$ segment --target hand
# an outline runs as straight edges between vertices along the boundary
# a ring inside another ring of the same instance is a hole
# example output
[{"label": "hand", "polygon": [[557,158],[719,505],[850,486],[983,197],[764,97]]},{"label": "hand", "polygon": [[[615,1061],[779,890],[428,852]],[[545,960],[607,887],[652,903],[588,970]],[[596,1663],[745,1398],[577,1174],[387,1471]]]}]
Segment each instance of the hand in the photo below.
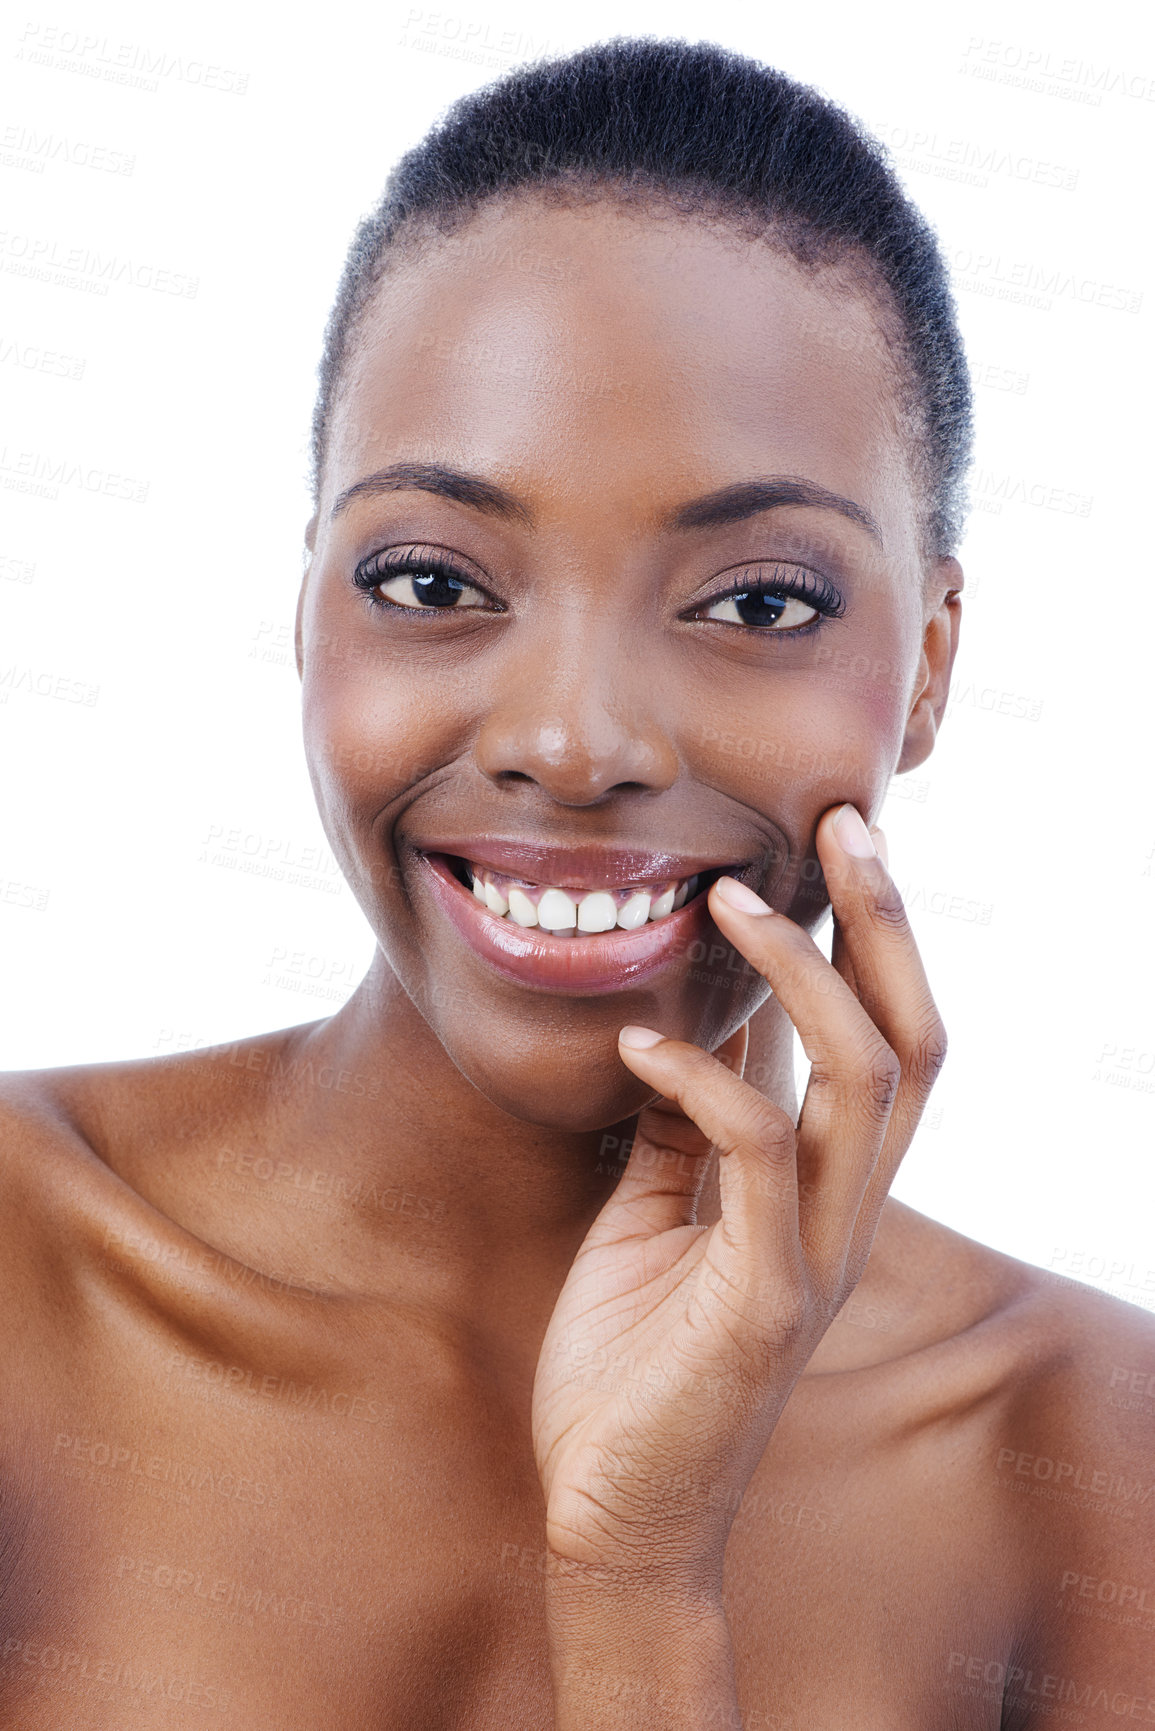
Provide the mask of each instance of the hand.
[{"label": "hand", "polygon": [[[720,1585],[722,1555],[735,1510],[799,1375],[865,1268],[883,1204],[946,1052],[946,1039],[897,889],[853,806],[824,812],[815,839],[836,921],[831,963],[806,932],[731,879],[711,886],[708,909],[721,932],[766,978],[798,1031],[812,1068],[798,1124],[740,1078],[747,1036],[744,1026],[714,1054],[646,1030],[623,1029],[619,1050],[625,1064],[662,1097],[642,1111],[626,1171],[582,1244],[553,1312],[540,1355],[533,1397],[533,1442],[546,1500],[548,1547],[558,1569],[598,1567],[632,1578]],[[718,1152],[722,1218],[709,1228],[695,1223],[695,1199],[713,1148]]]}]

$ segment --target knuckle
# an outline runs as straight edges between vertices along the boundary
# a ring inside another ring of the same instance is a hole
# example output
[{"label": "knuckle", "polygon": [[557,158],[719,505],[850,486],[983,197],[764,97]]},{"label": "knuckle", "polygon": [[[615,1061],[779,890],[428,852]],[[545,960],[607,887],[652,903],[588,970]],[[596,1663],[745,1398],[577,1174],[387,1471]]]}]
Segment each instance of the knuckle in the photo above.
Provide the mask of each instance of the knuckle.
[{"label": "knuckle", "polygon": [[945,1027],[936,1014],[924,1024],[913,1045],[908,1066],[911,1077],[920,1088],[929,1091],[943,1066],[948,1052],[948,1040]]},{"label": "knuckle", "polygon": [[865,1274],[873,1247],[877,1222],[869,1223],[859,1221],[847,1247],[839,1287],[839,1305],[845,1303],[857,1288]]},{"label": "knuckle", "polygon": [[738,1127],[743,1142],[756,1148],[761,1155],[776,1162],[794,1160],[795,1127],[788,1115],[763,1097],[756,1095],[748,1105]]},{"label": "knuckle", "polygon": [[819,1306],[824,1315],[832,1318],[847,1297],[845,1289],[846,1282],[841,1261],[836,1252],[832,1258],[816,1257],[812,1265],[811,1276]]},{"label": "knuckle", "polygon": [[889,1112],[902,1077],[902,1066],[898,1057],[886,1043],[880,1040],[864,1056],[861,1073],[861,1083],[866,1096],[879,1113],[884,1116]]},{"label": "knuckle", "polygon": [[808,1292],[800,1280],[785,1285],[778,1298],[775,1314],[775,1324],[779,1337],[789,1342],[798,1339],[810,1324],[811,1316],[811,1304]]},{"label": "knuckle", "polygon": [[760,1349],[772,1358],[781,1352],[782,1347],[800,1339],[810,1327],[813,1319],[813,1303],[807,1283],[800,1272],[782,1271],[762,1294],[762,1313],[759,1333]]},{"label": "knuckle", "polygon": [[840,1310],[854,1294],[865,1271],[867,1256],[858,1254],[854,1249],[848,1251],[846,1261],[834,1295],[834,1311]]},{"label": "knuckle", "polygon": [[875,922],[885,930],[904,936],[909,934],[910,929],[903,899],[893,880],[888,877],[875,896],[873,908]]}]

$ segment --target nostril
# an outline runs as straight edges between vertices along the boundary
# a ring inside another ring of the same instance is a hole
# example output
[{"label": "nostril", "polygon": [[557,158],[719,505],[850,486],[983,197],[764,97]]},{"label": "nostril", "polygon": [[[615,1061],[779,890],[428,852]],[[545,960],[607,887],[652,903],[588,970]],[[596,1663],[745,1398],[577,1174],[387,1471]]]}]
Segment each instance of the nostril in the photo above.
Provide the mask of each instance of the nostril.
[{"label": "nostril", "polygon": [[603,714],[575,717],[541,716],[532,711],[507,713],[503,704],[486,718],[474,744],[474,759],[478,768],[495,787],[534,786],[563,806],[588,806],[602,802],[610,793],[651,793],[669,788],[678,777],[681,763],[671,741],[655,733],[652,737]]}]

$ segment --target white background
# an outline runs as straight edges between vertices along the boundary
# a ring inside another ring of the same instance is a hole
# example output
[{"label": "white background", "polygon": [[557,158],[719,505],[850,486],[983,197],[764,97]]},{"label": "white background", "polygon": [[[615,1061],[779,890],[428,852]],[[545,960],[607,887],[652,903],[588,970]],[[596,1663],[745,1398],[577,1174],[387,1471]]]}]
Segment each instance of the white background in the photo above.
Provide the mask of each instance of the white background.
[{"label": "white background", "polygon": [[1124,7],[825,5],[751,13],[744,0],[699,7],[644,0],[448,11],[338,1],[294,19],[251,1],[156,7],[48,2],[3,27],[0,247],[0,724],[4,739],[0,895],[4,1066],[21,1068],[157,1054],[317,1018],[343,1002],[371,956],[371,937],[324,844],[303,763],[290,636],[308,507],[306,439],[322,330],[354,223],[375,202],[389,167],[452,99],[524,59],[625,33],[715,39],[821,87],[880,135],[948,250],[976,384],[979,432],[962,645],[946,727],[931,763],[897,782],[882,819],[953,1049],[895,1194],[997,1248],[1155,1306],[1152,1161],[1155,1047],[1150,985],[1155,885],[1150,664],[1155,608],[1141,525],[1152,489],[1146,377],[1155,294],[1148,237],[1155,52]]}]

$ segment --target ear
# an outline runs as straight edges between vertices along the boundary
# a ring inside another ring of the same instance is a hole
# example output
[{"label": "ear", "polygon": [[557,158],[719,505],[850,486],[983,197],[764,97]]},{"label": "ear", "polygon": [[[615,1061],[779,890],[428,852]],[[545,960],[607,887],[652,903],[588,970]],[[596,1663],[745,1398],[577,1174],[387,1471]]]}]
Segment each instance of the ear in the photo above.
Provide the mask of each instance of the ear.
[{"label": "ear", "polygon": [[963,574],[957,560],[949,558],[937,561],[928,587],[929,604],[933,609],[928,617],[901,751],[894,773],[901,773],[920,766],[931,753],[945,711],[960,627]]}]

